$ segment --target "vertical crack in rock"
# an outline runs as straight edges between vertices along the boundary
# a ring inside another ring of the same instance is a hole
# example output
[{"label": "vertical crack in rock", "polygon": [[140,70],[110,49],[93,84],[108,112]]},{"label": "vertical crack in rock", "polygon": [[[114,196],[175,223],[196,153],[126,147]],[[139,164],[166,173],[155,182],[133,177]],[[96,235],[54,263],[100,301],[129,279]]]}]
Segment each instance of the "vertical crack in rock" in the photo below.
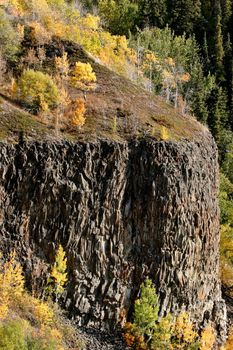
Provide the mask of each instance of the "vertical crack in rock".
[{"label": "vertical crack in rock", "polygon": [[224,302],[221,297],[219,277],[219,213],[217,197],[218,187],[218,174],[217,151],[212,139],[207,138],[202,144],[191,142],[158,142],[150,140],[134,141],[122,143],[99,141],[95,143],[81,143],[58,142],[54,143],[36,142],[20,145],[0,144],[0,218],[1,248],[5,253],[14,247],[22,260],[27,278],[32,287],[43,286],[49,265],[53,261],[56,248],[60,242],[64,246],[68,258],[69,280],[66,292],[65,306],[81,325],[109,328],[116,326],[130,308],[144,278],[148,275],[155,281],[161,304],[161,315],[186,309],[199,324],[212,321],[216,324],[220,337],[224,338],[226,325],[226,314]]}]

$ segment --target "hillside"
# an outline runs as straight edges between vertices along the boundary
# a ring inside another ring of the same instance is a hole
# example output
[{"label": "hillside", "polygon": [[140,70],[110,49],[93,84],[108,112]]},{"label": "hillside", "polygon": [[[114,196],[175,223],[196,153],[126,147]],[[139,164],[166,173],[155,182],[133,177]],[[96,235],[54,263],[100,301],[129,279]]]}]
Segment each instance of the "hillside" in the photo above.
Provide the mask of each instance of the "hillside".
[{"label": "hillside", "polygon": [[[127,79],[115,73],[106,67],[99,64],[78,45],[71,42],[54,39],[49,45],[45,45],[46,57],[43,66],[44,71],[52,71],[54,68],[54,62],[55,56],[61,56],[64,51],[68,53],[68,58],[71,67],[78,61],[90,63],[97,77],[97,86],[95,91],[89,91],[86,96],[85,105],[86,109],[85,115],[86,119],[84,126],[80,127],[72,128],[64,116],[62,119],[59,134],[54,131],[54,122],[51,116],[44,122],[43,117],[32,115],[20,106],[20,102],[1,94],[1,111],[0,115],[1,135],[1,139],[17,139],[18,135],[18,131],[24,131],[26,138],[33,139],[49,138],[54,137],[74,140],[104,138],[118,140],[122,140],[134,137],[150,136],[158,140],[162,138],[161,133],[161,127],[163,126],[168,129],[169,134],[168,138],[172,140],[187,139],[198,140],[205,128],[190,116],[182,115],[182,113],[165,103],[164,99],[158,96],[153,95]],[[78,89],[68,86],[67,88],[72,100],[83,96],[83,93]],[[26,46],[25,53],[32,47]],[[32,46],[34,50],[38,47]]]}]

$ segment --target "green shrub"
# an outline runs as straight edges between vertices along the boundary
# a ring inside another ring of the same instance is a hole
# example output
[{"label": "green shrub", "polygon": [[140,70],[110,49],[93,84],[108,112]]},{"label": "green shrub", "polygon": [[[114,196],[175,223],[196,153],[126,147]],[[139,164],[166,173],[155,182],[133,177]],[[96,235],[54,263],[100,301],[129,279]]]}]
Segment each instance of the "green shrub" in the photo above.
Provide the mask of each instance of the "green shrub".
[{"label": "green shrub", "polygon": [[4,10],[0,8],[0,46],[4,59],[15,60],[15,56],[19,50],[20,44],[20,38],[17,32],[13,27],[9,19]]},{"label": "green shrub", "polygon": [[41,339],[30,337],[27,341],[27,350],[56,350],[59,348],[59,344],[55,344],[57,343],[53,340],[45,339]]},{"label": "green shrub", "polygon": [[35,71],[31,69],[24,71],[22,75],[19,80],[17,87],[18,98],[22,101],[35,112],[41,111],[45,111],[53,109],[57,106],[59,102],[59,98],[58,89],[56,85],[50,76],[39,71]]},{"label": "green shrub", "polygon": [[0,326],[0,350],[28,350],[27,345],[25,340],[24,327],[25,326],[23,321],[17,321],[19,320],[15,321],[10,321]]}]

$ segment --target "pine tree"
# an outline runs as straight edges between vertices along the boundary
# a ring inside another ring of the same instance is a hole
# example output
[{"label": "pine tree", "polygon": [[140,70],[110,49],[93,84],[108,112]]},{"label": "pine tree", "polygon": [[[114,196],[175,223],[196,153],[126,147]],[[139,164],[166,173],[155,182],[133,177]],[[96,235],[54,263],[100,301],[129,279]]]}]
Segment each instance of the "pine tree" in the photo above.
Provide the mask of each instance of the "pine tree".
[{"label": "pine tree", "polygon": [[171,13],[170,22],[171,26],[175,31],[178,34],[182,34],[184,33],[188,34],[192,34],[201,16],[201,1],[199,0],[194,0],[196,1],[190,0],[168,0],[168,12]]},{"label": "pine tree", "polygon": [[151,337],[156,326],[155,322],[157,321],[158,317],[159,306],[158,299],[155,288],[152,283],[152,281],[148,279],[141,287],[141,292],[140,299],[136,300],[135,305],[135,309],[134,322],[143,335],[148,335],[146,336]]},{"label": "pine tree", "polygon": [[225,51],[224,64],[226,80],[226,85],[228,96],[228,108],[230,113],[229,114],[230,117],[229,124],[233,124],[233,108],[232,101],[233,103],[233,59],[232,54],[233,56],[232,45],[230,35],[228,32],[227,39],[225,46]]},{"label": "pine tree", "polygon": [[139,11],[139,17],[138,24],[140,28],[151,27],[158,27],[162,28],[166,25],[167,15],[167,5],[165,0],[140,0],[138,1]]},{"label": "pine tree", "polygon": [[232,0],[219,0],[221,1],[222,17],[222,21],[223,29],[225,33],[229,30],[230,30],[230,21],[232,14]]},{"label": "pine tree", "polygon": [[208,72],[210,69],[210,64],[209,51],[208,44],[207,40],[206,31],[204,33],[203,48],[204,64],[205,71]]},{"label": "pine tree", "polygon": [[196,61],[192,68],[190,85],[191,83],[191,90],[189,100],[190,105],[193,112],[197,119],[203,123],[206,123],[208,118],[208,107],[207,100],[211,91],[215,85],[215,78],[209,74],[207,77],[204,76],[203,69],[201,62]]},{"label": "pine tree", "polygon": [[223,42],[222,31],[221,16],[219,13],[216,18],[215,37],[215,61],[216,73],[219,80],[224,80],[224,72],[223,63],[224,53]]},{"label": "pine tree", "polygon": [[216,85],[215,90],[214,88],[212,92],[208,102],[209,109],[208,124],[213,135],[218,145],[220,144],[221,138],[221,133],[223,129],[226,125],[228,119],[227,100],[227,96],[225,90],[221,87]]}]

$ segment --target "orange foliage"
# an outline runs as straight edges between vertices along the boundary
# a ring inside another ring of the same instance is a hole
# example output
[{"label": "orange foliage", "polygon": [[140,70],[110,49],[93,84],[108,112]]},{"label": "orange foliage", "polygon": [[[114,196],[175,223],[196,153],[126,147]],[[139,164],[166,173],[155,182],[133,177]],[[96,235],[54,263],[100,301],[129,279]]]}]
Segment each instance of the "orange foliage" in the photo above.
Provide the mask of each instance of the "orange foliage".
[{"label": "orange foliage", "polygon": [[75,99],[77,100],[73,102],[71,118],[71,121],[74,126],[82,126],[85,124],[85,120],[86,120],[84,116],[85,112],[85,104],[83,99],[78,98],[79,99]]},{"label": "orange foliage", "polygon": [[124,335],[123,333],[124,340],[127,346],[133,348],[131,349],[140,350],[146,350],[147,348],[146,344],[143,337],[139,332],[137,328],[134,324],[127,322],[124,327]]}]

